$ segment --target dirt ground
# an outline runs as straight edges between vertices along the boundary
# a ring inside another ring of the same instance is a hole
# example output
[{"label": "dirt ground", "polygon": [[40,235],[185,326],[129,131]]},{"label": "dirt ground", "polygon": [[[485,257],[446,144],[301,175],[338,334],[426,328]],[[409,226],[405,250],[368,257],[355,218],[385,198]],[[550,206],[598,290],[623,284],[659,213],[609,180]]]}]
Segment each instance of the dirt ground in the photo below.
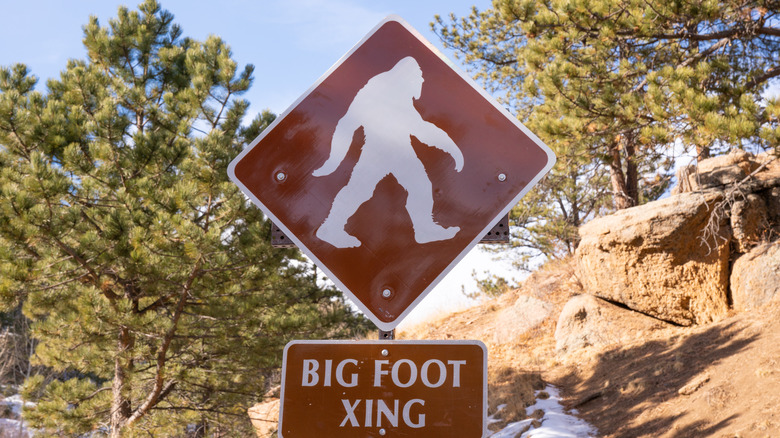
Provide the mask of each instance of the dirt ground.
[{"label": "dirt ground", "polygon": [[569,357],[564,365],[543,374],[550,382],[563,388],[567,395],[569,407],[577,409],[583,418],[598,428],[601,437],[663,437],[667,438],[708,437],[780,437],[780,305],[775,304],[759,312],[734,315],[718,323],[692,329],[673,329],[630,345],[615,346],[587,357]]},{"label": "dirt ground", "polygon": [[[758,311],[733,315],[717,323],[691,328],[673,328],[657,331],[632,343],[598,348],[589,347],[563,356],[555,352],[554,330],[560,310],[570,297],[582,291],[569,263],[557,263],[536,272],[518,289],[464,311],[451,314],[398,333],[398,339],[480,339],[487,345],[489,353],[489,414],[500,404],[509,404],[504,420],[517,421],[525,416],[524,408],[533,402],[533,391],[546,382],[559,387],[565,396],[567,408],[578,410],[578,415],[598,429],[600,437],[645,437],[678,438],[701,437],[780,437],[780,301]],[[553,311],[541,324],[522,334],[511,333],[511,337],[486,336],[488,332],[522,294],[540,297],[552,304]]]}]

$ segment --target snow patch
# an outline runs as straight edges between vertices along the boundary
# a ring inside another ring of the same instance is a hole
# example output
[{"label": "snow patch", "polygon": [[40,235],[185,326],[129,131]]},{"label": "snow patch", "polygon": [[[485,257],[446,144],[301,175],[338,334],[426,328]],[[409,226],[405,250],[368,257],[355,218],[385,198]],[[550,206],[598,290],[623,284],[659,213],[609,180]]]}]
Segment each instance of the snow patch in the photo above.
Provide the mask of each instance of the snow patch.
[{"label": "snow patch", "polygon": [[4,419],[0,419],[0,436],[4,437],[15,438],[27,438],[30,436],[30,432],[22,422],[18,420]]},{"label": "snow patch", "polygon": [[36,403],[28,402],[24,402],[19,394],[14,395],[0,400],[0,405],[8,406],[13,414],[17,418],[21,416],[23,406],[28,407],[34,407]]},{"label": "snow patch", "polygon": [[17,394],[0,400],[0,412],[11,418],[0,418],[0,436],[11,438],[26,438],[30,436],[31,432],[21,419],[22,407],[29,407],[36,405],[30,402],[24,402],[19,394]]},{"label": "snow patch", "polygon": [[[540,399],[539,395],[542,391],[536,391],[537,400],[535,404],[526,408],[527,416],[538,410],[544,411],[544,416],[540,419],[541,427],[533,428],[532,423],[535,419],[529,418],[519,422],[511,423],[503,429],[487,436],[491,438],[515,438],[517,434],[523,432],[518,438],[586,438],[595,437],[597,432],[592,426],[575,416],[576,409],[567,413],[560,402],[561,398],[558,389],[549,384],[543,391],[549,394],[548,398]],[[499,421],[494,415],[488,418],[488,423]]]}]

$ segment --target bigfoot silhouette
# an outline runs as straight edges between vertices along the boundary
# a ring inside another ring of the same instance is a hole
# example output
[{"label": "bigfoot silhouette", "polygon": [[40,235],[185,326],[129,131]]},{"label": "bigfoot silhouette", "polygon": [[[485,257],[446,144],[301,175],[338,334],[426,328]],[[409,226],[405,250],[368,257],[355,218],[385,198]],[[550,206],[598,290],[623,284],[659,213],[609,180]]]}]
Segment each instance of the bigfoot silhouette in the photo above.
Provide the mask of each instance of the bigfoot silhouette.
[{"label": "bigfoot silhouette", "polygon": [[339,248],[349,248],[361,246],[361,241],[344,230],[347,222],[362,204],[371,199],[378,183],[388,175],[393,175],[397,181],[407,192],[406,208],[412,221],[415,239],[419,244],[450,239],[458,233],[460,227],[443,227],[435,223],[432,216],[433,202],[432,186],[425,169],[412,147],[411,135],[426,145],[438,148],[452,156],[455,162],[455,171],[461,172],[464,162],[461,151],[447,133],[435,125],[422,119],[413,104],[421,95],[423,81],[422,72],[416,60],[411,57],[405,57],[389,70],[373,77],[357,92],[346,113],[338,122],[332,139],[330,155],[324,164],[311,174],[316,177],[328,175],[335,171],[346,155],[355,131],[362,126],[365,138],[360,157],[354,168],[347,184],[336,195],[327,218],[317,230],[316,237]]}]

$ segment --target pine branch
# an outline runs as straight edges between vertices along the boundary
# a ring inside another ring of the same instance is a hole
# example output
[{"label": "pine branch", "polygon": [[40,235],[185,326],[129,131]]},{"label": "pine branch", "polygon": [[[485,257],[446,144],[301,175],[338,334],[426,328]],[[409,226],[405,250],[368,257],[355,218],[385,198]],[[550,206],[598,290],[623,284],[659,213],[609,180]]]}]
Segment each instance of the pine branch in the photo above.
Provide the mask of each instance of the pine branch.
[{"label": "pine branch", "polygon": [[195,280],[200,275],[200,267],[203,260],[199,258],[196,262],[190,274],[186,283],[181,291],[178,303],[172,319],[172,325],[166,333],[162,343],[157,353],[156,366],[155,381],[153,389],[146,399],[132,414],[125,424],[129,427],[145,415],[161,400],[173,389],[177,382],[173,379],[165,383],[165,373],[168,350],[176,332],[180,318],[183,313],[192,286]]},{"label": "pine branch", "polygon": [[750,80],[745,84],[745,89],[750,90],[772,78],[780,76],[780,66],[776,66],[761,74],[756,76]]},{"label": "pine branch", "polygon": [[[701,52],[695,54],[689,58],[680,63],[679,67],[685,67],[696,61],[700,59],[705,58],[726,45],[731,41],[731,38],[724,38],[714,44],[707,49]],[[647,76],[638,85],[631,90],[631,93],[634,93],[640,90],[648,83]]]},{"label": "pine branch", "polygon": [[89,264],[85,259],[78,254],[76,250],[70,247],[55,237],[50,236],[51,241],[58,247],[71,257],[88,272],[94,286],[100,290],[112,303],[120,297],[108,288],[100,284],[100,276]]},{"label": "pine branch", "polygon": [[154,410],[165,411],[181,411],[204,412],[217,413],[223,415],[244,419],[246,414],[245,413],[237,414],[233,412],[225,411],[214,408],[195,408],[191,406],[180,406],[171,405],[167,406],[159,406],[154,408]]}]

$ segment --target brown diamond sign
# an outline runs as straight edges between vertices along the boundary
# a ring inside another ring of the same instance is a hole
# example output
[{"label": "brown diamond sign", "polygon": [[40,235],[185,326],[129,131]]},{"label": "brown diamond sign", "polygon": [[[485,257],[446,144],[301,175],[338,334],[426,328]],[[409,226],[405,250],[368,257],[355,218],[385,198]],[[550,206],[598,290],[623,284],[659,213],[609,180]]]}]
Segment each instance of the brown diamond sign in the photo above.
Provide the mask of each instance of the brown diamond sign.
[{"label": "brown diamond sign", "polygon": [[278,434],[284,438],[303,438],[326,437],[353,438],[380,437],[430,438],[443,437],[478,438],[486,433],[487,391],[487,362],[485,345],[477,341],[395,341],[391,342],[317,341],[293,341],[285,347]]},{"label": "brown diamond sign", "polygon": [[364,38],[239,155],[229,166],[230,177],[282,230],[305,253],[383,330],[391,330],[455,266],[551,167],[556,159],[550,149],[464,74],[460,72],[416,31],[398,17],[387,17]]}]

